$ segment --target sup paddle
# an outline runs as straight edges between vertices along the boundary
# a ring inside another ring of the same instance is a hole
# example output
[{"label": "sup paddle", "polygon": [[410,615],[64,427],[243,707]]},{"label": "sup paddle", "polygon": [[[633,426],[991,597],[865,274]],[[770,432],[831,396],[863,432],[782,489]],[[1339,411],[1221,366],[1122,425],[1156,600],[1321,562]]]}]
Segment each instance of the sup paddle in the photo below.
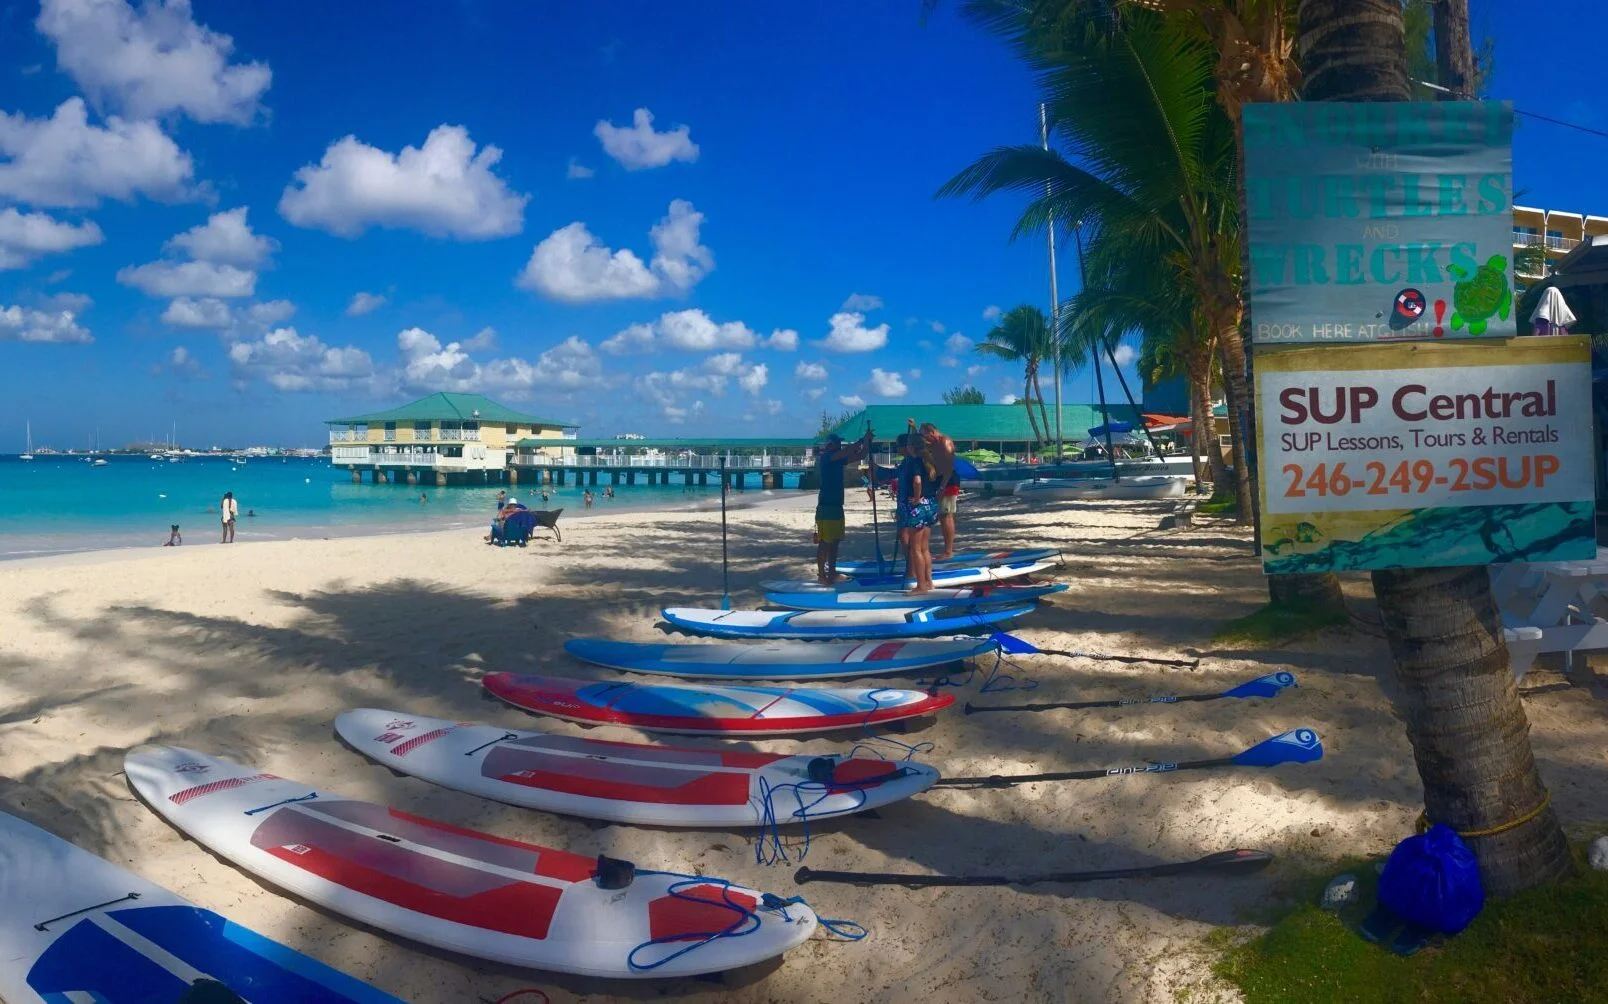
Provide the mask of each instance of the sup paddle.
[{"label": "sup paddle", "polygon": [[977,788],[1004,788],[1026,783],[1094,779],[1152,773],[1164,773],[1235,766],[1271,767],[1287,763],[1303,763],[1321,760],[1323,753],[1321,742],[1315,731],[1309,728],[1300,728],[1271,737],[1235,756],[1194,761],[1158,763],[1090,770],[1032,774],[942,778],[934,786]]},{"label": "sup paddle", "polygon": [[1008,654],[1040,654],[1105,661],[1113,661],[1132,664],[1150,664],[1183,666],[1193,669],[1198,667],[1200,659],[1187,660],[1114,655],[1052,649],[1041,649],[1019,637],[1003,632],[993,632],[993,638],[1000,646],[1001,650]]},{"label": "sup paddle", "polygon": [[1144,698],[1075,702],[1051,702],[1014,705],[990,704],[980,705],[966,704],[963,711],[967,714],[990,712],[1036,712],[1059,709],[1076,710],[1111,708],[1150,704],[1167,704],[1209,701],[1223,699],[1268,698],[1275,697],[1286,688],[1297,686],[1293,673],[1280,671],[1239,685],[1226,691],[1208,694],[1164,695]]},{"label": "sup paddle", "polygon": [[[877,466],[873,454],[869,459],[869,476],[871,504],[873,517],[874,545],[879,573],[883,571],[886,566],[880,541],[880,529],[877,504]],[[867,435],[871,436],[871,431],[868,425]]]},{"label": "sup paddle", "polygon": [[1129,868],[1006,876],[993,875],[957,876],[815,870],[806,866],[798,869],[794,877],[798,884],[814,881],[841,883],[859,886],[896,885],[912,889],[940,886],[985,886],[1030,885],[1042,883],[1071,883],[1115,879],[1210,873],[1227,874],[1246,874],[1262,870],[1274,859],[1270,852],[1252,849],[1236,849],[1208,855],[1195,860]]},{"label": "sup paddle", "polygon": [[729,563],[727,539],[727,496],[728,488],[725,456],[722,456],[720,462],[721,498],[722,561],[723,565],[723,594],[721,602],[721,610],[729,610],[731,602],[729,592]]}]

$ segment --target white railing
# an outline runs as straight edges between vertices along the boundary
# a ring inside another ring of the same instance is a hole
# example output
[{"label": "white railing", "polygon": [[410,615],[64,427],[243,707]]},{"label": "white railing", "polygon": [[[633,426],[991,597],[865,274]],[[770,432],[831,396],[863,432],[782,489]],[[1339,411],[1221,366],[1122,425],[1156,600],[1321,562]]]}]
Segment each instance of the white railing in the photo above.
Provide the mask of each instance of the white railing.
[{"label": "white railing", "polygon": [[1513,235],[1513,244],[1522,247],[1544,247],[1550,250],[1571,250],[1580,243],[1580,239],[1550,234],[1526,234],[1515,231]]},{"label": "white railing", "polygon": [[446,458],[435,452],[402,450],[384,452],[378,451],[371,452],[368,458],[369,463],[384,466],[388,465],[432,467],[444,462],[450,463],[454,458]]},{"label": "white railing", "polygon": [[413,434],[415,441],[422,442],[432,441],[432,430],[428,427],[416,427]]},{"label": "white railing", "polygon": [[367,446],[334,446],[331,451],[331,460],[335,463],[369,463],[370,452]]},{"label": "white railing", "polygon": [[331,430],[329,434],[329,440],[330,444],[352,441],[354,437],[352,432],[348,430]]},{"label": "white railing", "polygon": [[383,438],[385,442],[392,442],[396,441],[397,435],[396,430],[392,429],[384,430]]},{"label": "white railing", "polygon": [[[723,457],[696,455],[687,457],[657,456],[582,455],[569,458],[555,457],[545,454],[521,451],[515,456],[514,463],[521,466],[595,468],[704,470],[714,471],[721,469]],[[814,460],[793,456],[735,456],[724,459],[727,470],[805,470],[814,466]]]}]

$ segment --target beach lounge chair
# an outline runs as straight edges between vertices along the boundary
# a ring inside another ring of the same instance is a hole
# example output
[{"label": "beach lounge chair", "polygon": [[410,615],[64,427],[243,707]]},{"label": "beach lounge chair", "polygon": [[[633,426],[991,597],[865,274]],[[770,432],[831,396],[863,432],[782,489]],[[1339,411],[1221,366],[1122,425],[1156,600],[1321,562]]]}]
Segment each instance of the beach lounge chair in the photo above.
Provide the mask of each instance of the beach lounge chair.
[{"label": "beach lounge chair", "polygon": [[502,546],[523,546],[527,543],[536,524],[535,513],[528,510],[518,510],[506,516],[503,520],[501,534],[493,532],[494,542]]},{"label": "beach lounge chair", "polygon": [[531,512],[534,520],[532,529],[544,529],[551,530],[556,540],[561,543],[562,537],[557,525],[558,519],[564,510],[560,508],[555,510],[540,510]]}]

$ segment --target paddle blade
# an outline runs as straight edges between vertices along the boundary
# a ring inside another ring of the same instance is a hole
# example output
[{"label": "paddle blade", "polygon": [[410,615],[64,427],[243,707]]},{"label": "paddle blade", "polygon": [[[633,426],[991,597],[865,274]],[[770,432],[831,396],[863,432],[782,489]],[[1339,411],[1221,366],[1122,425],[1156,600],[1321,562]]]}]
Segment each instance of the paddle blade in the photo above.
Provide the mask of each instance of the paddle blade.
[{"label": "paddle blade", "polygon": [[1188,866],[1188,870],[1209,870],[1222,873],[1243,874],[1258,871],[1268,866],[1274,860],[1274,855],[1268,851],[1256,849],[1236,849],[1208,855],[1193,862]]},{"label": "paddle blade", "polygon": [[990,637],[999,647],[1001,651],[1010,654],[1035,654],[1040,651],[1030,643],[1006,632],[995,631],[991,633]]},{"label": "paddle blade", "polygon": [[1234,765],[1268,767],[1286,763],[1304,763],[1320,760],[1323,754],[1321,742],[1315,731],[1309,728],[1300,728],[1270,738],[1232,758]]},{"label": "paddle blade", "polygon": [[1227,698],[1269,698],[1277,696],[1283,689],[1297,685],[1293,674],[1285,671],[1281,671],[1242,684],[1224,692],[1221,696]]}]

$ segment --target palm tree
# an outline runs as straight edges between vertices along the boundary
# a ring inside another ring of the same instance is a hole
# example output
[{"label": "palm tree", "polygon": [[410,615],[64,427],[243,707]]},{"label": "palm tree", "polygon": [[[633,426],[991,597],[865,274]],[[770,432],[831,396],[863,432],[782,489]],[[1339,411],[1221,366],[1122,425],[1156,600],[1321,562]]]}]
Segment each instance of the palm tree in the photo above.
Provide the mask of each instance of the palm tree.
[{"label": "palm tree", "polygon": [[[1562,878],[1570,869],[1567,842],[1537,771],[1486,569],[1482,567],[1375,570],[1373,582],[1401,686],[1398,702],[1424,788],[1426,817],[1468,834],[1488,892],[1499,897]],[[1407,100],[1410,93],[1400,0],[1301,0],[1299,26],[1307,100]]]},{"label": "palm tree", "polygon": [[1041,413],[1043,409],[1042,394],[1039,390],[1039,370],[1044,360],[1054,354],[1050,321],[1039,307],[1022,305],[1007,311],[975,348],[976,353],[1004,361],[1022,363],[1024,367],[1024,392],[1022,397],[1037,444],[1044,442],[1049,430],[1048,416],[1044,415],[1044,432],[1040,432],[1039,417],[1034,413],[1033,402],[1037,396]]},{"label": "palm tree", "polygon": [[1017,235],[1041,230],[1052,221],[1069,230],[1078,226],[1090,233],[1090,258],[1097,258],[1103,246],[1164,270],[1171,281],[1190,290],[1197,316],[1222,354],[1230,426],[1236,457],[1234,485],[1244,519],[1249,517],[1251,492],[1242,415],[1246,414],[1247,392],[1239,333],[1241,320],[1239,219],[1236,208],[1233,129],[1213,97],[1215,55],[1209,46],[1162,15],[1136,8],[1122,17],[1121,30],[1112,31],[1113,19],[1095,4],[1063,2],[1047,28],[1032,12],[998,2],[967,7],[1017,11],[985,22],[1005,33],[1042,78],[1057,135],[1085,167],[1074,165],[1057,151],[1031,146],[1000,148],[986,155],[940,188],[939,194],[981,197],[1009,189],[1033,195],[1016,226]]},{"label": "palm tree", "polygon": [[942,393],[942,399],[945,404],[956,405],[980,405],[986,403],[986,398],[983,392],[971,385],[959,385]]}]

